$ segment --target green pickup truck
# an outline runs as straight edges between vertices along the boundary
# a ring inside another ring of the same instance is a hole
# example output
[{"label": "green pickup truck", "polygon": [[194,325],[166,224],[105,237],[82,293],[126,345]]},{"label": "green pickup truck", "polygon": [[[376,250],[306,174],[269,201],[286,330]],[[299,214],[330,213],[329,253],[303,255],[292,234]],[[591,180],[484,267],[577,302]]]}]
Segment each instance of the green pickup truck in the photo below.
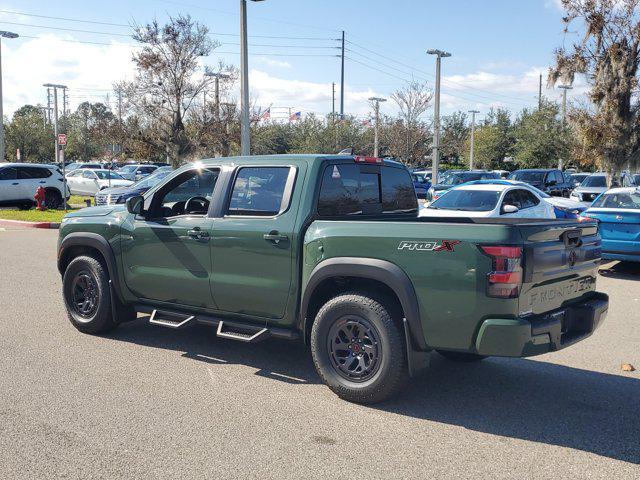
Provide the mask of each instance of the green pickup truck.
[{"label": "green pickup truck", "polygon": [[409,378],[426,367],[432,350],[453,361],[471,362],[490,356],[525,357],[559,350],[589,336],[605,318],[609,297],[594,290],[602,246],[596,223],[561,220],[438,218],[418,217],[417,201],[409,171],[399,163],[370,157],[315,155],[286,155],[209,159],[180,168],[142,196],[130,197],[125,204],[86,208],[65,216],[60,227],[57,263],[63,279],[63,296],[71,323],[83,333],[100,334],[145,313],[151,324],[177,329],[199,322],[213,327],[219,337],[253,344],[271,337],[305,341],[309,345],[318,374],[337,395],[353,402],[370,403],[385,400],[399,391]]}]

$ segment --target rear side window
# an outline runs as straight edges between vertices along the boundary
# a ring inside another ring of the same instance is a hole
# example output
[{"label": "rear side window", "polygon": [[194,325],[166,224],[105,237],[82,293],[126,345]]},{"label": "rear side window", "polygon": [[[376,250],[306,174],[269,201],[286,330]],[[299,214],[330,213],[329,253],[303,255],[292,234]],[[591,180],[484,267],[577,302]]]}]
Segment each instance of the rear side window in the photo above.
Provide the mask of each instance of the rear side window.
[{"label": "rear side window", "polygon": [[5,168],[0,170],[0,180],[13,180],[17,179],[17,169],[12,167],[8,167],[10,168]]},{"label": "rear side window", "polygon": [[265,216],[274,216],[287,209],[288,199],[285,195],[292,167],[244,167],[239,169],[235,179],[228,210],[228,215]]},{"label": "rear side window", "polygon": [[363,166],[353,164],[327,165],[324,171],[318,202],[318,214],[322,216],[336,216],[370,214],[410,212],[417,210],[417,201],[411,177],[408,171],[399,168]]},{"label": "rear side window", "polygon": [[33,167],[18,167],[18,179],[35,179],[48,178],[52,174],[50,170],[45,168]]},{"label": "rear side window", "polygon": [[523,209],[533,207],[539,204],[539,200],[534,194],[521,188],[518,192],[520,198],[521,208]]}]

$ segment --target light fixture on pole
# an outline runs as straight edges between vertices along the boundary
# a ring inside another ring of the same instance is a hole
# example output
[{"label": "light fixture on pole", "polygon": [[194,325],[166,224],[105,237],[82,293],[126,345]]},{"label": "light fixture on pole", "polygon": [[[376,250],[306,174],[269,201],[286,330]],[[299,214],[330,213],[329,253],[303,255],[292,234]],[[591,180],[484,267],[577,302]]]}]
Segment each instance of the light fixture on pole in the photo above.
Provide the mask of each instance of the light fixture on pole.
[{"label": "light fixture on pole", "polygon": [[469,166],[470,170],[473,170],[474,164],[474,144],[475,126],[475,122],[476,114],[481,112],[477,110],[471,110],[468,112],[472,114],[471,130],[470,143],[470,157]]},{"label": "light fixture on pole", "polygon": [[[562,133],[564,134],[565,127],[566,121],[566,113],[567,95],[567,91],[574,88],[570,85],[560,85],[558,88],[562,89],[563,91],[562,107],[561,118]],[[559,157],[558,162],[558,169],[563,170],[563,159]]]},{"label": "light fixture on pole", "polygon": [[0,161],[5,161],[5,151],[4,130],[3,107],[2,79],[1,56],[1,39],[3,38],[14,39],[20,36],[16,33],[5,31],[0,31]]},{"label": "light fixture on pole", "polygon": [[432,184],[435,185],[438,179],[439,157],[440,139],[440,95],[441,59],[444,58],[451,57],[451,53],[436,49],[429,49],[426,53],[430,55],[436,55],[436,84],[434,110],[434,130],[432,170]]},{"label": "light fixture on pole", "polygon": [[376,97],[370,97],[368,100],[372,102],[374,106],[375,115],[374,138],[374,157],[378,157],[379,149],[379,113],[380,103],[388,101],[384,98]]},{"label": "light fixture on pole", "polygon": [[[249,100],[248,58],[248,52],[246,0],[240,0],[240,46],[241,50],[240,54],[241,72],[240,71],[241,83],[241,155],[250,155],[250,131]],[[250,0],[256,2],[265,0]]]}]

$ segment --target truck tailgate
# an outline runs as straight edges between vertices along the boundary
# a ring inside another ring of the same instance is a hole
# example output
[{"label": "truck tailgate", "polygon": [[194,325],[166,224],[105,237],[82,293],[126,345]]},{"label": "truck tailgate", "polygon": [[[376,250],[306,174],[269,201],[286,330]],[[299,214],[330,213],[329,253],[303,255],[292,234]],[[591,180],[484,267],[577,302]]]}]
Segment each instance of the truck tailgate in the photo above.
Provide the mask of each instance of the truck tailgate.
[{"label": "truck tailgate", "polygon": [[519,301],[519,309],[520,315],[544,313],[561,307],[580,297],[591,295],[595,288],[595,282],[601,255],[601,240],[598,234],[598,225],[594,222],[564,222],[559,225],[542,229],[536,224],[519,226],[524,242],[524,270],[523,283]]}]

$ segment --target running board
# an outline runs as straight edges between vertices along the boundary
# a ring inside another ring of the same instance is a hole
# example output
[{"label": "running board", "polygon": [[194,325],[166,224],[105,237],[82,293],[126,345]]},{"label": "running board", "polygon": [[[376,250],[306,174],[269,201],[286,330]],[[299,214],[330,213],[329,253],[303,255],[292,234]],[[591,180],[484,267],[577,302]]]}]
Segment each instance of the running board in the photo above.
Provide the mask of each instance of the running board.
[{"label": "running board", "polygon": [[184,328],[193,322],[197,318],[192,315],[190,316],[182,314],[159,310],[152,310],[148,323],[174,329],[180,329]]},{"label": "running board", "polygon": [[226,323],[220,319],[217,329],[217,336],[223,338],[234,340],[247,343],[256,343],[266,339],[270,336],[270,332],[268,328],[249,327],[244,325]]}]

